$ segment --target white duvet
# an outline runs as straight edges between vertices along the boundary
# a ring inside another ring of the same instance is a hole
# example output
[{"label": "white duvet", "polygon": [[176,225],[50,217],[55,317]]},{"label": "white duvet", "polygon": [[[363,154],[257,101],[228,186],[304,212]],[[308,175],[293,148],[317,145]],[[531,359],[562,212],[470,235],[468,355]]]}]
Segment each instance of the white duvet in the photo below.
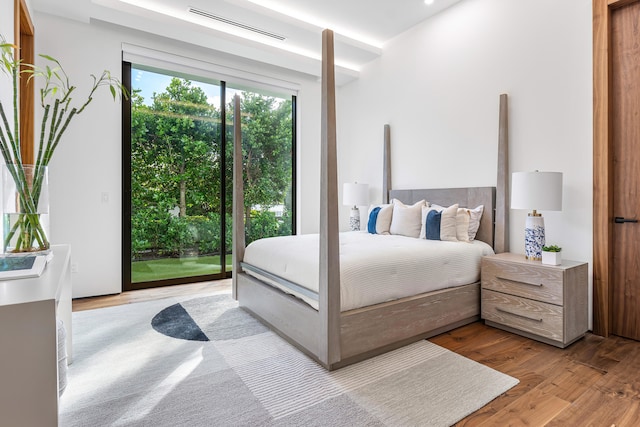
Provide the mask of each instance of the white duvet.
[{"label": "white duvet", "polygon": [[[394,235],[375,235],[363,231],[340,233],[341,295],[341,310],[345,311],[435,290],[479,282],[481,258],[494,253],[490,246],[480,240],[470,243],[427,240]],[[244,262],[316,292],[319,287],[319,240],[316,234],[261,239],[253,242],[246,248]],[[317,301],[278,286],[302,299],[314,308],[318,308]]]}]

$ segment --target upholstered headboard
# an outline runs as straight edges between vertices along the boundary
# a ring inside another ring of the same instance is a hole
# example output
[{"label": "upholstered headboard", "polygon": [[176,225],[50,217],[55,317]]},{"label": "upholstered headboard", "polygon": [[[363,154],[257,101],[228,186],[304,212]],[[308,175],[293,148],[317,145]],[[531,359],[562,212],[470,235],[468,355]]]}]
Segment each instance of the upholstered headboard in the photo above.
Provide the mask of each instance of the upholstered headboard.
[{"label": "upholstered headboard", "polygon": [[443,206],[449,206],[453,204],[458,203],[460,207],[475,208],[480,205],[484,205],[484,211],[480,222],[480,226],[476,236],[476,239],[487,243],[493,247],[494,245],[494,210],[496,202],[496,187],[471,187],[467,188],[433,189],[397,190],[390,190],[389,195],[390,199],[396,198],[406,204],[412,204],[423,199],[427,201],[431,204],[437,204]]}]

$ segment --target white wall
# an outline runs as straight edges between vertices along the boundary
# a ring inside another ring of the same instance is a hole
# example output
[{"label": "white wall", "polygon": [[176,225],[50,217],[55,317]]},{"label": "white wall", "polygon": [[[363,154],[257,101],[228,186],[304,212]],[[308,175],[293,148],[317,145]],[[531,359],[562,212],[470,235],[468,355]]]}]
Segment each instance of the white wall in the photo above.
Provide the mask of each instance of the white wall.
[{"label": "white wall", "polygon": [[[338,132],[340,181],[369,182],[373,202],[381,199],[382,124],[391,123],[393,182],[394,188],[496,185],[498,94],[505,92],[510,95],[510,156],[512,171],[540,169],[564,171],[564,210],[559,213],[545,212],[548,240],[563,246],[566,258],[591,261],[592,146],[591,87],[591,2],[587,0],[518,0],[466,0],[419,25],[385,45],[384,55],[363,70],[360,79],[338,90]],[[71,127],[50,167],[52,243],[70,243],[79,271],[74,277],[74,297],[120,292],[121,169],[120,107],[104,91]],[[36,52],[44,52],[60,58],[81,93],[88,86],[87,76],[107,68],[119,76],[121,42],[139,44],[252,71],[265,72],[265,67],[197,48],[105,25],[85,24],[36,13]],[[295,75],[302,87],[299,98],[298,175],[299,232],[317,232],[318,217],[319,135],[319,89],[317,81]],[[525,212],[511,211],[511,246],[513,252],[522,252]],[[348,207],[341,207],[342,228],[347,229]],[[101,192],[110,193],[110,203],[101,203]]]},{"label": "white wall", "polygon": [[[510,159],[511,171],[547,170],[564,172],[563,212],[543,212],[546,224],[547,242],[562,245],[564,258],[592,262],[592,17],[590,0],[465,0],[404,33],[386,45],[382,57],[366,67],[358,80],[343,87],[338,98],[340,180],[370,183],[372,202],[381,201],[383,123],[391,124],[393,188],[428,188],[470,186],[495,186],[496,180],[499,93],[509,93]],[[523,253],[525,211],[511,210],[511,252]],[[347,229],[348,207],[341,208],[342,229]]]},{"label": "white wall", "polygon": [[[73,262],[79,268],[73,279],[73,297],[80,297],[121,292],[121,108],[119,102],[114,103],[108,91],[104,90],[96,95],[92,104],[71,124],[50,165],[51,217],[51,243],[71,243]],[[60,60],[71,79],[78,87],[75,97],[79,100],[90,86],[89,75],[108,69],[116,76],[121,76],[121,46],[123,42],[140,45],[236,68],[282,78],[295,79],[301,86],[299,94],[299,124],[298,183],[300,231],[309,232],[308,219],[318,218],[318,185],[319,121],[319,85],[317,81],[299,74],[291,75],[277,74],[268,67],[245,60],[235,59],[215,52],[105,24],[86,24],[43,14],[36,14],[36,52],[48,54]],[[102,192],[109,195],[108,204],[101,201]]]}]

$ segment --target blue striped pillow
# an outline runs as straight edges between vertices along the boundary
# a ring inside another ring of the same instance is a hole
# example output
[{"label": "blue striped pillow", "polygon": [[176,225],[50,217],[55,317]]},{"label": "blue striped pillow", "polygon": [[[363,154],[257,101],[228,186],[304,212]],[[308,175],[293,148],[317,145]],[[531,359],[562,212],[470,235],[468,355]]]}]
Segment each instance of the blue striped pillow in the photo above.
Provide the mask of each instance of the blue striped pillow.
[{"label": "blue striped pillow", "polygon": [[434,210],[428,212],[426,219],[425,228],[426,239],[433,240],[440,240],[440,235],[441,217],[442,213]]},{"label": "blue striped pillow", "polygon": [[367,225],[367,229],[370,234],[376,234],[376,227],[378,215],[381,209],[381,207],[374,207],[376,208],[372,209],[369,215],[368,223]]}]

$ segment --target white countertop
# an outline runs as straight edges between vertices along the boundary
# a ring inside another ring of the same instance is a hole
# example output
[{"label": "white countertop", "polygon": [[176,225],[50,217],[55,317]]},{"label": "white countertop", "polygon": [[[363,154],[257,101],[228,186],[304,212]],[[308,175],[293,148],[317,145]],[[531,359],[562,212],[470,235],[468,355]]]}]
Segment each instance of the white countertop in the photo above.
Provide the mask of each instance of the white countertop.
[{"label": "white countertop", "polygon": [[0,281],[0,307],[10,305],[34,302],[44,300],[59,300],[62,289],[60,285],[61,278],[65,276],[63,270],[69,266],[70,249],[70,245],[53,245],[52,250],[54,255],[52,260],[48,263],[40,277],[34,278],[19,279]]}]

